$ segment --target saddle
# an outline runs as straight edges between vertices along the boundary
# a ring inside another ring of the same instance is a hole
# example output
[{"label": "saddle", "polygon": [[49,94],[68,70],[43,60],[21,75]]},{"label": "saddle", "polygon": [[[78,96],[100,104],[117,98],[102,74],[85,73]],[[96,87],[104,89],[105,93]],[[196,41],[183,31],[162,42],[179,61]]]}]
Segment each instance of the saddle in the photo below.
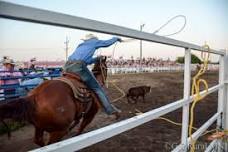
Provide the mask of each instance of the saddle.
[{"label": "saddle", "polygon": [[63,82],[69,85],[71,88],[73,92],[75,99],[77,99],[81,102],[83,103],[87,103],[93,100],[92,96],[92,92],[84,83],[80,76],[80,75],[74,73],[68,72],[64,72],[61,77],[55,79],[53,80],[58,80]]}]

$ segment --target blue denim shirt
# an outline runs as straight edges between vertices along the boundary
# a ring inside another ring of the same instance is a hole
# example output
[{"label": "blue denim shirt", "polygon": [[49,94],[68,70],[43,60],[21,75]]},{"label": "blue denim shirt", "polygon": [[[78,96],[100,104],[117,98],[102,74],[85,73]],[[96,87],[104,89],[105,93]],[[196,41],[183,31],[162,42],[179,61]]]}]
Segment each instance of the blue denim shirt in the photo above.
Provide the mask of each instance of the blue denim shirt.
[{"label": "blue denim shirt", "polygon": [[84,61],[87,65],[90,64],[95,63],[97,59],[97,57],[95,58],[93,58],[94,52],[95,54],[96,49],[103,47],[107,47],[113,44],[119,40],[119,38],[115,37],[111,38],[113,39],[105,40],[99,40],[95,38],[94,38],[87,40],[80,44],[78,46],[71,56],[69,56],[68,60],[80,60]]}]

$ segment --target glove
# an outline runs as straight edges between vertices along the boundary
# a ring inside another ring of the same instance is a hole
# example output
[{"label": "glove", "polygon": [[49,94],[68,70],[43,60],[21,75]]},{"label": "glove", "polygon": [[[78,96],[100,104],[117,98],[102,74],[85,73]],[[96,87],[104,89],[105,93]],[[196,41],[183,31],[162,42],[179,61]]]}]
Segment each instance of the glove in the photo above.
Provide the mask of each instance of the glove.
[{"label": "glove", "polygon": [[117,38],[117,41],[122,42],[122,39],[121,38]]},{"label": "glove", "polygon": [[105,56],[99,56],[98,59],[102,61],[106,60],[107,57]]}]

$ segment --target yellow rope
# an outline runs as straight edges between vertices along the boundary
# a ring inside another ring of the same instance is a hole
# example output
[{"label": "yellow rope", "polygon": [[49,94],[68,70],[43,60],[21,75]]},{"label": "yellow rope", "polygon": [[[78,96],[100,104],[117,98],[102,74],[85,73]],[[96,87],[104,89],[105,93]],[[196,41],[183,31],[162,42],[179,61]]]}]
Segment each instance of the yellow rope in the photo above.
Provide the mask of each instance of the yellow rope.
[{"label": "yellow rope", "polygon": [[[158,119],[166,121],[177,126],[182,126],[182,124],[180,123],[175,122],[167,118],[163,117],[158,117],[160,118],[156,118]],[[218,129],[214,129],[210,130],[205,131],[205,133],[200,136],[203,136],[212,132],[218,131],[216,130]],[[197,130],[199,129],[193,126],[191,127],[193,130]],[[190,129],[190,126],[189,127]]]},{"label": "yellow rope", "polygon": [[108,82],[110,82],[116,89],[122,93],[122,96],[119,97],[113,100],[112,103],[117,101],[125,97],[125,92],[121,89],[115,84],[114,83],[113,81],[106,81],[106,78],[104,72],[102,68],[103,65],[102,65],[100,61],[101,71],[102,77],[104,81],[105,84],[104,84],[108,89]]},{"label": "yellow rope", "polygon": [[[192,128],[194,120],[194,109],[197,103],[205,97],[208,91],[208,85],[206,81],[206,80],[200,78],[205,72],[207,70],[209,58],[210,54],[209,53],[210,47],[209,46],[205,44],[203,47],[203,49],[209,50],[208,51],[207,53],[201,52],[201,56],[203,60],[203,64],[197,74],[193,77],[193,81],[192,85],[191,94],[193,97],[193,102],[191,106],[190,113],[190,119],[189,130],[189,134],[191,141],[190,152],[194,152],[195,150],[195,145],[196,141],[193,140],[192,135]],[[201,95],[200,94],[200,84],[202,83],[204,85],[206,92],[205,94]]]},{"label": "yellow rope", "polygon": [[[182,124],[177,122],[175,122],[170,119],[164,117],[160,117],[156,119],[161,120],[163,120],[168,122],[174,125],[178,126],[182,126]],[[217,129],[213,129],[211,130],[204,131],[206,132],[200,136],[203,136],[209,133],[217,131]],[[137,112],[136,115],[139,115],[144,113],[137,109],[134,110]],[[193,130],[197,130],[199,129],[193,126],[192,127]]]},{"label": "yellow rope", "polygon": [[[178,126],[182,126],[182,124],[180,123],[175,122],[167,118],[163,117],[158,117],[160,118],[156,118],[158,119],[166,121],[170,123]],[[198,128],[192,126],[192,129],[197,130]]]},{"label": "yellow rope", "polygon": [[126,95],[124,91],[117,86],[113,81],[108,81],[123,95],[113,100],[112,99],[112,103],[117,101],[125,97],[125,95]]}]

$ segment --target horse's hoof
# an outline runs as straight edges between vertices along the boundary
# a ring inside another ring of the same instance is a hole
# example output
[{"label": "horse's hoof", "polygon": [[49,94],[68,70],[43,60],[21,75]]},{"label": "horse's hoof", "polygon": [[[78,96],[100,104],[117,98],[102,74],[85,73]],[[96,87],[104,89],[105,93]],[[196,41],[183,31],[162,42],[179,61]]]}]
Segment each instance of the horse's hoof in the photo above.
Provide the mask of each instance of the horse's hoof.
[{"label": "horse's hoof", "polygon": [[108,118],[114,120],[118,120],[120,117],[120,112],[116,112],[112,113],[112,114],[108,116]]},{"label": "horse's hoof", "polygon": [[120,118],[120,114],[121,113],[117,112],[115,114],[115,120],[118,120]]},{"label": "horse's hoof", "polygon": [[42,141],[34,140],[34,143],[41,147],[45,146],[45,143]]}]

